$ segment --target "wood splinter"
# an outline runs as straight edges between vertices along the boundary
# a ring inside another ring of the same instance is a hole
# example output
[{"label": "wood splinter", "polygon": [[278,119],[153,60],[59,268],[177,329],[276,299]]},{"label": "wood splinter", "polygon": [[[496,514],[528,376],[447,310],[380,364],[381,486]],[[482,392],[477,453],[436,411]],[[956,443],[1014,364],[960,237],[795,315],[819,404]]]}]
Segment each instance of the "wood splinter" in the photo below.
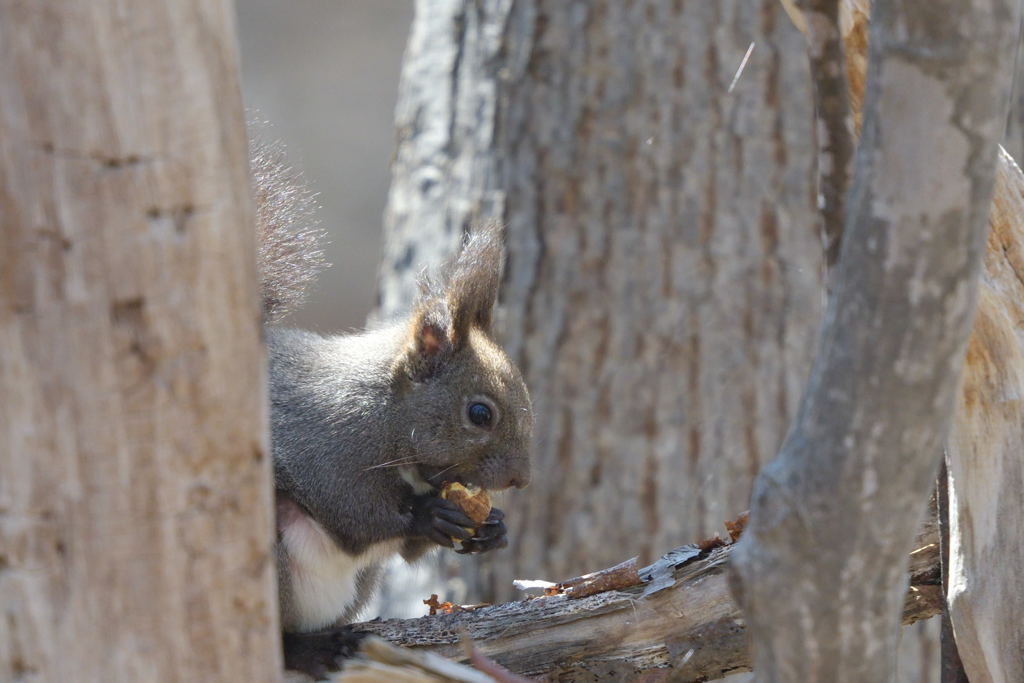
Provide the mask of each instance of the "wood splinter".
[{"label": "wood splinter", "polygon": [[605,591],[622,589],[638,585],[642,582],[637,563],[638,558],[634,557],[612,567],[588,574],[573,578],[557,584],[555,594],[562,593],[574,599],[590,596]]}]

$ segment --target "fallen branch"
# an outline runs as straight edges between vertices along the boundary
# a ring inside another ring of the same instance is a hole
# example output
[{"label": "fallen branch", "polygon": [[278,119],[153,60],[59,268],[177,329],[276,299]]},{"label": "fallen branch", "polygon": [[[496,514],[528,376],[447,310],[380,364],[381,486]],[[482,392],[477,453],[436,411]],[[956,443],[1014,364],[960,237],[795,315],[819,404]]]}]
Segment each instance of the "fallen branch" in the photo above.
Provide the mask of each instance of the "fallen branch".
[{"label": "fallen branch", "polygon": [[[635,587],[608,591],[572,600],[567,594],[535,598],[476,610],[403,620],[372,621],[356,625],[359,630],[371,632],[399,645],[457,660],[467,660],[462,645],[463,633],[471,639],[477,651],[508,669],[525,676],[549,675],[564,681],[606,676],[612,681],[648,672],[671,672],[673,681],[713,680],[734,672],[749,670],[745,625],[727,584],[727,566],[733,545],[725,545],[701,552],[696,546],[684,546],[638,572],[642,582]],[[938,545],[934,523],[929,523],[920,535],[910,558],[910,585],[904,610],[904,625],[938,614],[941,604]]]}]

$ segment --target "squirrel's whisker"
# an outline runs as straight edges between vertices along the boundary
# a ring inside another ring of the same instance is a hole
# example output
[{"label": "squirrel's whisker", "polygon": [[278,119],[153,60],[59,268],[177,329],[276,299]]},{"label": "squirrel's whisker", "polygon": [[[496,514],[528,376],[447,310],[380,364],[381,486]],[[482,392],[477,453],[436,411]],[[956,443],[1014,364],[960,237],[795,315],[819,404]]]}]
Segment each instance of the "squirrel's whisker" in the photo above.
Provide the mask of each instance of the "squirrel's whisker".
[{"label": "squirrel's whisker", "polygon": [[460,465],[462,463],[455,463],[441,470],[435,474],[429,477],[433,479],[438,477],[442,474]]},{"label": "squirrel's whisker", "polygon": [[413,464],[419,464],[422,462],[414,456],[409,456],[411,457],[402,458],[370,466],[363,468],[363,471],[393,467],[398,467]]}]

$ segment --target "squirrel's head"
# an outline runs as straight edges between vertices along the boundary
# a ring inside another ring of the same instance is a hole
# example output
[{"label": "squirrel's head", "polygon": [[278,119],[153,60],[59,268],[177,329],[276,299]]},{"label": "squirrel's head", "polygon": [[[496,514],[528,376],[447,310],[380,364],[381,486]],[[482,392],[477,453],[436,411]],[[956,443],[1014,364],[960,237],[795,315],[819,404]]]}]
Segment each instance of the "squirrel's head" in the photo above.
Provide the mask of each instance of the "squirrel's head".
[{"label": "squirrel's head", "polygon": [[493,223],[474,231],[451,266],[442,287],[427,283],[411,317],[405,346],[398,362],[399,380],[402,384],[402,413],[416,418],[403,428],[412,447],[418,475],[436,488],[451,480],[491,489],[526,486],[530,478],[529,448],[532,431],[532,409],[528,392],[519,370],[490,336],[491,319],[500,281],[502,246],[501,227]]}]

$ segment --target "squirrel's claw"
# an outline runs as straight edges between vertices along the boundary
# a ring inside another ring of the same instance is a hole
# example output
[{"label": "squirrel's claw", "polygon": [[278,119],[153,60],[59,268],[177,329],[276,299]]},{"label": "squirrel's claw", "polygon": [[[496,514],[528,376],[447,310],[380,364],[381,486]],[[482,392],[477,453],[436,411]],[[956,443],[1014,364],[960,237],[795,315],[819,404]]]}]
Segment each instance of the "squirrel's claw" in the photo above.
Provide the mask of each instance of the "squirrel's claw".
[{"label": "squirrel's claw", "polygon": [[475,533],[473,529],[474,523],[460,510],[451,502],[435,496],[418,496],[413,505],[414,531],[415,535],[423,536],[444,547],[454,548],[454,540],[463,540],[471,538]]},{"label": "squirrel's claw", "polygon": [[[462,527],[466,527],[473,529],[476,525],[473,520],[466,515],[463,511],[450,501],[444,499],[438,498],[436,503],[432,506],[434,516],[440,519]],[[473,534],[468,534],[467,538]]]},{"label": "squirrel's claw", "polygon": [[455,551],[461,554],[479,553],[508,547],[507,528],[503,522],[504,514],[500,509],[492,508],[490,515],[476,531],[472,538],[463,541],[461,547]]},{"label": "squirrel's claw", "polygon": [[434,529],[439,531],[450,537],[461,540],[467,540],[474,536],[474,529],[456,525],[439,518],[435,518],[434,523]]}]

